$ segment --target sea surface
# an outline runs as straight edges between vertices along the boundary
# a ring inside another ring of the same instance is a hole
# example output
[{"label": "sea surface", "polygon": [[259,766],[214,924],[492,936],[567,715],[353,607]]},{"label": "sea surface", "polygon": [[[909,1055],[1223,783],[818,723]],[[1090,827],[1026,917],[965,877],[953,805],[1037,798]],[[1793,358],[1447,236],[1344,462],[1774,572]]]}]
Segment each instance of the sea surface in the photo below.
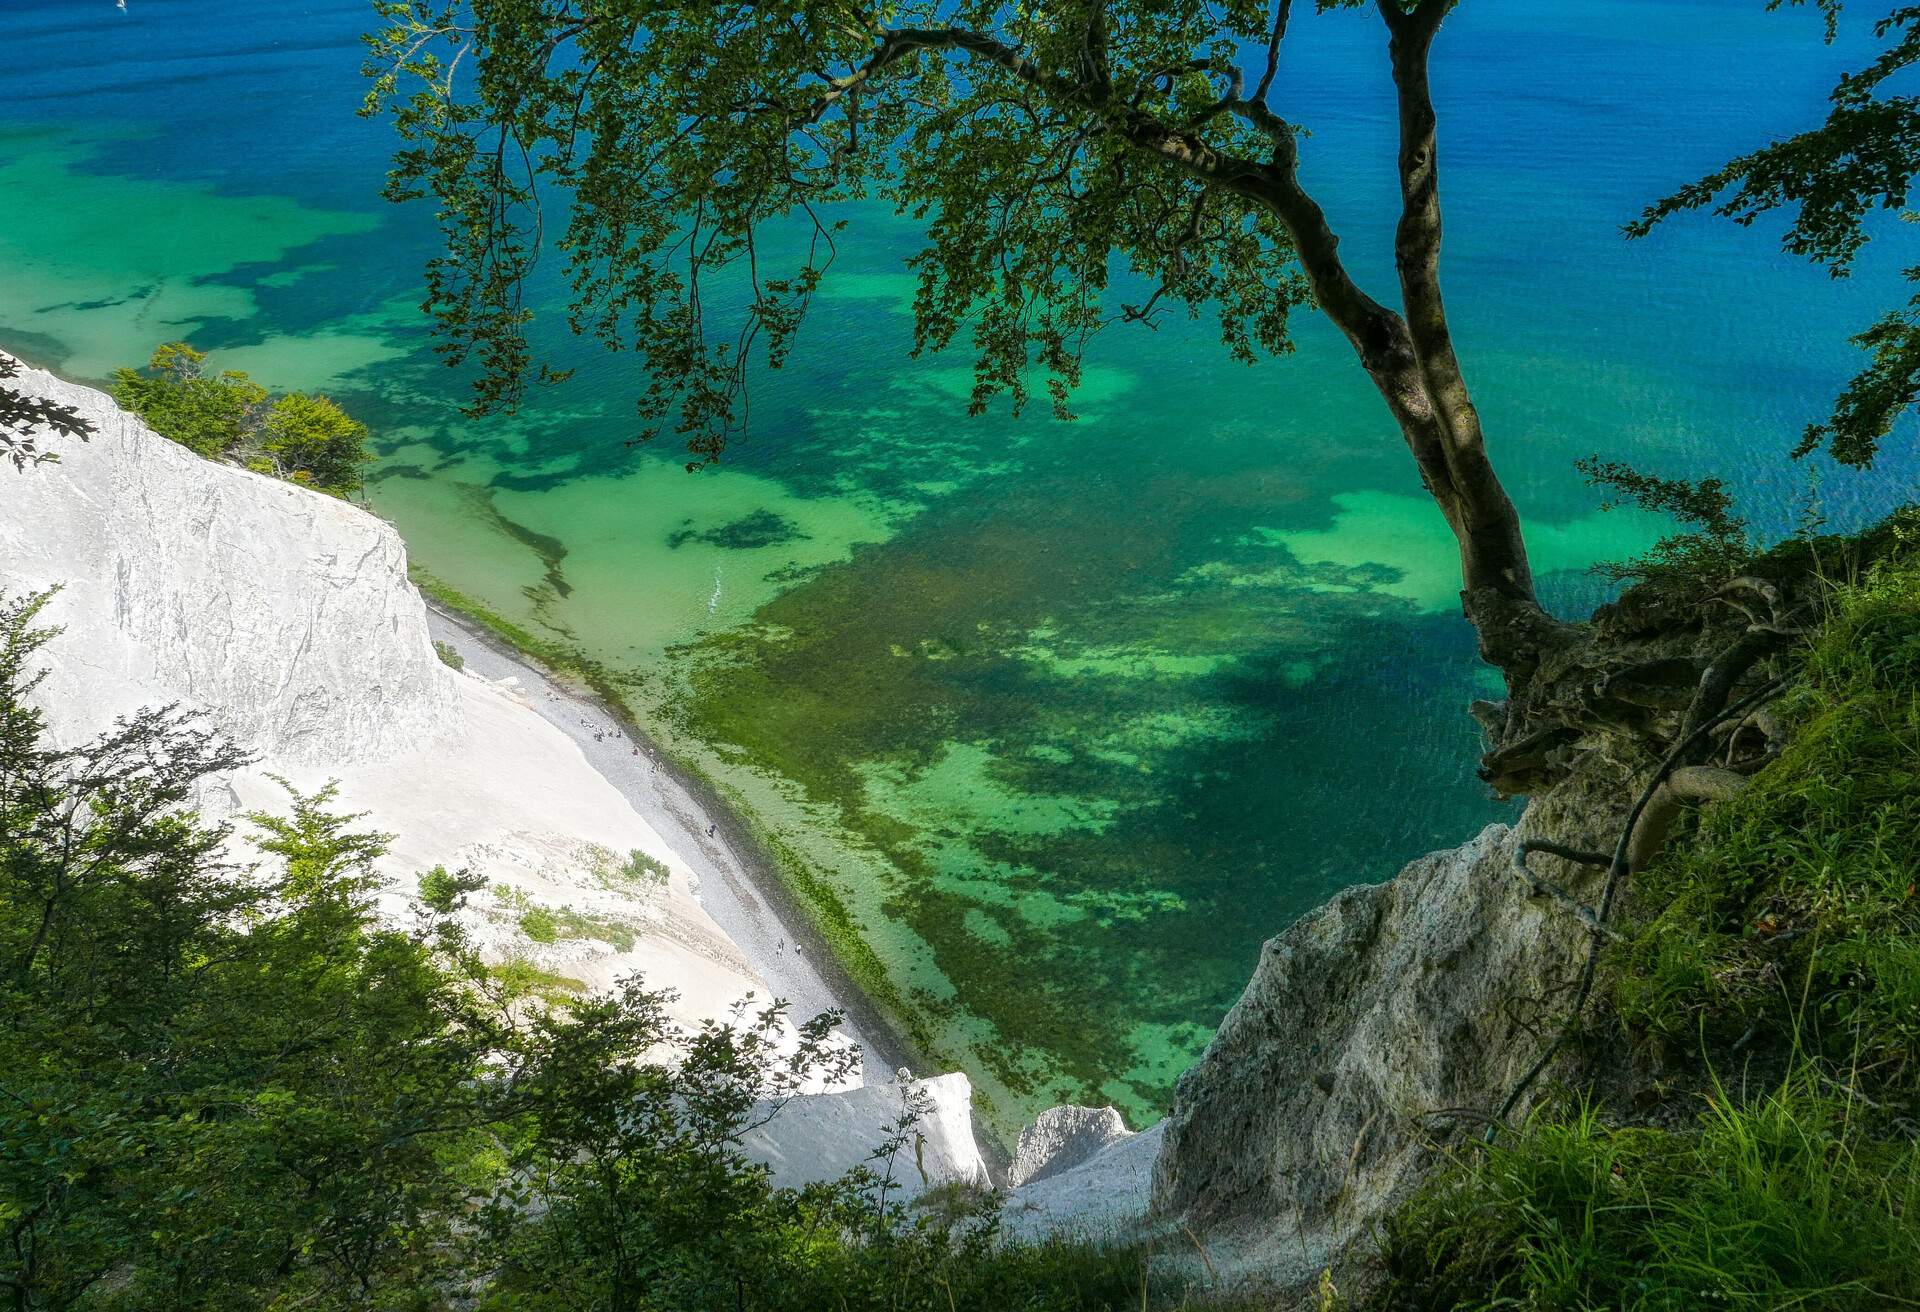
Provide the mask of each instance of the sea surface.
[{"label": "sea surface", "polygon": [[[435,363],[417,310],[430,216],[380,202],[388,129],[358,117],[363,0],[3,0],[0,4],[0,344],[74,377],[96,381],[181,337],[276,388],[326,390],[374,427],[381,452],[367,500],[401,528],[419,569],[528,630],[596,661],[653,735],[751,815],[870,988],[909,1019],[933,1061],[968,1068],[999,1124],[1056,1101],[1117,1102],[1136,1123],[1152,1119],[1245,981],[1263,940],[1344,885],[1386,879],[1408,858],[1514,815],[1477,785],[1468,700],[1490,686],[1456,606],[1455,554],[1378,400],[1330,328],[1302,312],[1297,354],[1248,367],[1230,361],[1207,320],[1112,330],[1095,342],[1073,423],[1034,410],[966,418],[971,362],[961,354],[909,360],[913,223],[876,206],[851,208],[842,253],[787,369],[756,382],[753,433],[716,467],[688,475],[676,449],[634,446],[636,366],[553,334],[552,348],[579,372],[514,418],[464,419],[462,379]],[[1633,512],[1604,513],[1572,462],[1597,450],[1661,473],[1730,478],[1760,532],[1777,537],[1810,515],[1845,527],[1911,494],[1915,465],[1904,449],[1871,478],[1783,457],[1856,363],[1845,341],[1897,294],[1897,233],[1846,283],[1779,255],[1771,233],[1691,218],[1633,245],[1618,230],[1644,203],[1739,151],[1809,122],[1857,42],[1821,45],[1816,15],[1739,0],[1468,0],[1447,26],[1436,61],[1448,208],[1447,278],[1461,351],[1553,603],[1571,614],[1606,595],[1590,566],[1644,549],[1662,526]],[[1310,128],[1305,165],[1363,282],[1390,300],[1391,96],[1372,16],[1344,13],[1298,21],[1285,68],[1284,108]]]}]

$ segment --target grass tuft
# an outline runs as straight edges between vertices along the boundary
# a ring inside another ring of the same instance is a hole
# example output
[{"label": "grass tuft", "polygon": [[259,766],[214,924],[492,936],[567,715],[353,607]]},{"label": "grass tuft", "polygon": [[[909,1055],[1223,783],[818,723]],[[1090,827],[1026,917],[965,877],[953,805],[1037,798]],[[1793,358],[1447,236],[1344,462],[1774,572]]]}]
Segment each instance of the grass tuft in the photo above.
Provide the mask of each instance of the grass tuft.
[{"label": "grass tuft", "polygon": [[1874,1138],[1856,1100],[1829,1093],[1819,1077],[1805,1070],[1772,1093],[1746,1101],[1720,1091],[1682,1131],[1609,1127],[1590,1106],[1563,1117],[1540,1114],[1514,1137],[1452,1167],[1389,1222],[1382,1240],[1389,1280],[1373,1306],[1392,1309],[1595,1308],[1686,1310],[1697,1308],[1863,1310],[1920,1304],[1920,1144]]}]

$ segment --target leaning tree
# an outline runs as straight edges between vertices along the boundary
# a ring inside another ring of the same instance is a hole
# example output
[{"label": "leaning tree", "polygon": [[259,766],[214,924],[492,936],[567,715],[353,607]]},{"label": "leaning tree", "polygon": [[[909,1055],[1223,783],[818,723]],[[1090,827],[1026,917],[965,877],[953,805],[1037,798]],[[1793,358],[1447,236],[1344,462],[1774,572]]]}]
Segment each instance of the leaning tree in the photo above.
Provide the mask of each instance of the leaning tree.
[{"label": "leaning tree", "polygon": [[[781,362],[833,255],[836,202],[877,197],[924,223],[927,244],[916,254],[915,349],[946,349],[965,328],[975,357],[974,409],[1002,393],[1021,406],[1035,378],[1064,413],[1090,333],[1113,320],[1150,320],[1170,304],[1217,313],[1225,345],[1240,359],[1288,350],[1291,311],[1317,306],[1351,342],[1460,546],[1464,607],[1487,657],[1518,688],[1558,628],[1537,603],[1518,514],[1497,476],[1451,333],[1440,278],[1442,220],[1430,53],[1455,0],[1372,0],[1397,98],[1399,212],[1394,248],[1399,309],[1362,288],[1343,259],[1336,230],[1300,175],[1301,128],[1275,107],[1294,10],[1368,7],[1364,0],[1051,0],[1015,6],[971,0],[380,0],[385,29],[370,37],[368,113],[391,111],[402,138],[389,195],[436,200],[446,248],[427,268],[428,303],[446,359],[479,365],[474,411],[513,409],[529,382],[558,376],[535,357],[523,291],[543,244],[543,196],[565,199],[562,250],[573,329],[645,358],[647,436],[672,423],[698,461],[712,461],[744,420],[749,365]],[[810,235],[801,256],[775,268],[764,230],[777,220]],[[1108,281],[1124,265],[1145,289],[1129,303]]]}]

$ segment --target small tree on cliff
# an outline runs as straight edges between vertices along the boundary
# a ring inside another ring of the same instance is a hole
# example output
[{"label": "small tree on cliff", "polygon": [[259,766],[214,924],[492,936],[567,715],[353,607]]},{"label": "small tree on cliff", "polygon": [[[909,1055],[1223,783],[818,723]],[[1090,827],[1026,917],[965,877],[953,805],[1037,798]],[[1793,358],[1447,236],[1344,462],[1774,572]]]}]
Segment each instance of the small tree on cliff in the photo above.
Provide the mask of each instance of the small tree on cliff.
[{"label": "small tree on cliff", "polygon": [[[556,188],[570,201],[563,237],[574,329],[642,355],[650,373],[642,413],[671,417],[697,460],[714,460],[744,415],[745,371],[757,353],[778,366],[831,259],[835,228],[822,206],[879,196],[925,222],[928,243],[913,259],[917,348],[943,349],[968,328],[976,361],[973,410],[1000,393],[1022,405],[1036,367],[1063,413],[1090,334],[1113,318],[1149,321],[1167,304],[1214,308],[1227,346],[1241,360],[1288,350],[1291,311],[1317,305],[1352,343],[1459,543],[1466,609],[1487,658],[1520,683],[1554,626],[1538,606],[1518,516],[1494,469],[1452,338],[1441,288],[1437,126],[1428,59],[1453,0],[1051,0],[1015,7],[975,0],[780,0],[692,5],[648,0],[381,0],[388,27],[371,38],[369,113],[390,108],[403,141],[388,192],[395,200],[434,196],[447,247],[426,272],[444,357],[481,365],[473,410],[512,409],[530,377],[556,377],[534,359],[521,292],[542,245],[541,191]],[[1401,311],[1363,290],[1342,259],[1335,230],[1299,175],[1300,128],[1273,107],[1290,21],[1305,9],[1373,8],[1398,98],[1400,211],[1394,253]],[[759,233],[768,221],[796,216],[812,223],[812,244],[793,267],[769,270]],[[743,287],[736,321],[720,334],[703,313],[729,269]],[[1114,315],[1106,293],[1117,256],[1152,290]]]},{"label": "small tree on cliff", "polygon": [[160,434],[211,460],[223,460],[346,498],[362,488],[362,468],[375,458],[365,448],[368,430],[327,397],[294,392],[277,397],[242,371],[228,370],[210,375],[205,369],[206,354],[183,342],[169,342],[158,347],[144,370],[122,368],[114,372],[114,399]]}]

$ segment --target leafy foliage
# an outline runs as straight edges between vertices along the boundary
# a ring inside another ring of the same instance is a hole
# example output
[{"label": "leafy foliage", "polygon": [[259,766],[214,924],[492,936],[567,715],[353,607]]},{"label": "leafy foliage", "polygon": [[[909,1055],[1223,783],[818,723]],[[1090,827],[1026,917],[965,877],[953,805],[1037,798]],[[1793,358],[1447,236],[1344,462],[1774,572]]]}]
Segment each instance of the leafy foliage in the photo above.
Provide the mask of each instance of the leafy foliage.
[{"label": "leafy foliage", "polygon": [[[1266,168],[1290,172],[1296,132],[1266,103],[1292,2],[1086,4],[1078,0],[1014,9],[962,0],[701,7],[650,3],[612,7],[557,0],[382,0],[387,27],[370,37],[368,113],[390,111],[402,138],[389,196],[436,200],[446,248],[427,268],[428,300],[448,360],[478,362],[475,410],[513,408],[530,378],[556,378],[536,361],[522,289],[541,252],[544,190],[567,196],[563,252],[574,330],[645,357],[650,379],[642,416],[670,415],[697,460],[713,460],[744,416],[750,358],[778,367],[833,260],[839,202],[881,199],[926,225],[927,245],[914,257],[916,350],[940,350],[966,336],[975,354],[974,410],[1002,393],[1024,404],[1037,368],[1055,408],[1065,414],[1087,337],[1114,318],[1151,323],[1170,306],[1214,310],[1229,350],[1244,360],[1289,349],[1288,315],[1310,299],[1287,227],[1250,181]],[[779,257],[761,228],[779,216],[801,216],[811,231],[797,256]],[[1437,25],[1451,0],[1383,4],[1389,23]],[[1116,263],[1135,276],[1116,310],[1107,297]],[[737,332],[713,332],[707,313],[717,306],[738,320]],[[1243,64],[1268,70],[1250,93]]]},{"label": "leafy foliage", "polygon": [[671,869],[662,861],[638,849],[632,849],[629,854],[619,876],[623,879],[638,884],[664,884],[670,879]]},{"label": "leafy foliage", "polygon": [[437,865],[420,876],[419,889],[420,900],[429,912],[442,916],[449,916],[464,907],[468,895],[485,887],[487,882],[483,876],[476,876],[465,868],[451,873],[443,865]]},{"label": "leafy foliage", "polygon": [[181,341],[159,346],[144,371],[123,368],[114,372],[114,398],[157,432],[207,458],[227,460],[342,497],[361,488],[361,467],[374,458],[365,449],[368,430],[327,398],[296,393],[276,397],[239,370],[209,376],[204,369],[205,354]]},{"label": "leafy foliage", "polygon": [[333,789],[290,794],[286,813],[250,817],[256,861],[229,861],[230,833],[190,809],[197,787],[244,758],[194,717],[168,708],[139,714],[77,748],[51,747],[30,697],[48,594],[0,599],[0,1292],[17,1312],[233,1312],[263,1308],[614,1312],[844,1308],[855,1312],[1088,1311],[1139,1307],[1152,1296],[1137,1253],[1092,1245],[1001,1243],[991,1197],[948,1217],[913,1216],[900,1205],[895,1171],[912,1169],[917,1108],[905,1105],[893,1138],[852,1178],[796,1192],[776,1189],[738,1144],[808,1081],[844,1069],[851,1050],[831,1040],[832,1014],[799,1025],[795,1042],[777,1005],[688,1030],[668,1020],[669,996],[632,982],[588,1000],[531,975],[480,963],[453,915],[482,880],[438,867],[422,877],[422,921],[411,931],[380,923],[373,911],[383,839],[331,810]]},{"label": "leafy foliage", "polygon": [[220,858],[227,834],[182,810],[200,779],[240,764],[240,754],[193,718],[169,709],[142,713],[77,749],[46,747],[38,713],[25,703],[26,663],[46,632],[32,628],[44,595],[0,608],[0,956],[5,960],[0,1041],[0,1280],[18,1308],[256,1308],[275,1296],[345,1307],[358,1291],[423,1283],[460,1201],[459,1181],[438,1167],[440,1152],[476,1124],[487,1095],[471,1078],[493,1030],[422,943],[374,926],[368,906],[372,841],[322,813],[325,796],[294,798],[293,816],[270,825],[265,848],[283,861],[279,869],[233,868]]},{"label": "leafy foliage", "polygon": [[1575,463],[1590,485],[1611,489],[1625,500],[1603,500],[1602,511],[1627,503],[1677,519],[1691,531],[1662,538],[1646,556],[1634,560],[1605,563],[1595,568],[1608,577],[1654,583],[1695,591],[1719,585],[1753,555],[1758,546],[1748,534],[1745,520],[1733,513],[1733,499],[1720,479],[1689,481],[1644,474],[1624,464],[1590,456]]},{"label": "leafy foliage", "polygon": [[155,431],[206,458],[221,459],[238,450],[247,435],[257,409],[267,400],[268,392],[239,371],[227,371],[208,377],[204,371],[205,354],[180,341],[158,346],[144,372],[123,368],[114,373],[114,396],[122,407],[141,417]]},{"label": "leafy foliage", "polygon": [[342,495],[358,490],[361,485],[360,467],[373,458],[364,448],[369,431],[327,398],[293,393],[276,398],[267,409],[260,424],[259,449],[277,475]]},{"label": "leafy foliage", "polygon": [[[22,473],[30,465],[57,462],[58,453],[39,449],[36,429],[46,428],[61,436],[87,439],[96,429],[92,422],[84,418],[72,407],[40,397],[31,396],[15,388],[0,385],[0,460],[9,460]],[[20,369],[19,362],[0,353],[0,380],[18,378]]]},{"label": "leafy foliage", "polygon": [[[1828,267],[1836,277],[1845,277],[1872,236],[1868,223],[1877,212],[1903,212],[1920,167],[1920,96],[1888,89],[1905,85],[1904,75],[1920,63],[1920,5],[1896,4],[1876,21],[1874,30],[1884,46],[1870,63],[1839,78],[1822,125],[1744,155],[1653,205],[1626,231],[1640,237],[1676,213],[1705,207],[1746,227],[1776,210],[1792,215],[1781,241],[1785,250]],[[1871,359],[1840,396],[1828,421],[1809,426],[1795,454],[1802,457],[1824,446],[1840,463],[1867,468],[1899,419],[1920,401],[1920,296],[1891,311],[1854,339]],[[1844,7],[1841,0],[1820,0],[1831,40]],[[1920,284],[1920,265],[1906,270],[1907,281]]]}]

